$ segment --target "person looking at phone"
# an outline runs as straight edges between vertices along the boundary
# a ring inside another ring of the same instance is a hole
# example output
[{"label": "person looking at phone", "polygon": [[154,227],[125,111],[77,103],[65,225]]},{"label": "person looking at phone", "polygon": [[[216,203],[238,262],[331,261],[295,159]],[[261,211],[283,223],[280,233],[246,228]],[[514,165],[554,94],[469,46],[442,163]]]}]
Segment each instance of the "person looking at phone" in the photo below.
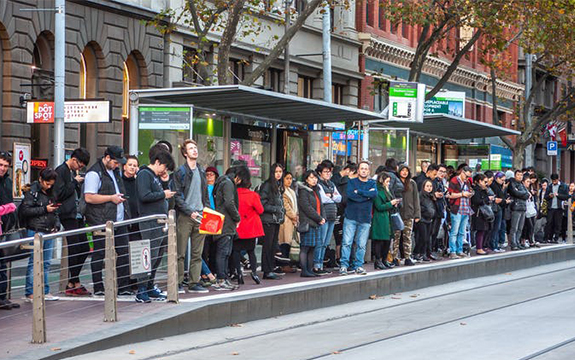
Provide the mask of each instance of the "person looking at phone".
[{"label": "person looking at phone", "polygon": [[547,224],[545,230],[545,240],[549,242],[558,242],[559,238],[560,238],[564,211],[561,203],[569,199],[569,189],[567,185],[559,180],[559,175],[555,173],[551,175],[551,184],[548,185],[545,194],[545,199],[548,203],[547,218]]},{"label": "person looking at phone", "polygon": [[[85,213],[86,223],[91,226],[104,224],[108,221],[118,222],[128,218],[129,206],[123,196],[126,192],[124,184],[118,168],[120,164],[124,165],[127,161],[124,155],[123,149],[117,146],[109,146],[104,153],[88,171],[86,175],[83,194],[86,205]],[[133,295],[129,288],[129,267],[127,226],[115,227],[115,245],[117,257],[118,294],[123,295]],[[94,296],[104,296],[104,290],[102,279],[102,271],[105,252],[105,237],[101,236],[93,239],[94,248],[91,261],[92,277],[94,285]]]},{"label": "person looking at phone", "polygon": [[[174,160],[170,153],[166,151],[155,151],[150,159],[150,164],[140,167],[136,180],[137,196],[139,212],[139,216],[144,216],[168,213],[168,200],[174,196],[176,192],[169,190],[164,190],[161,181],[161,177],[168,171],[173,171],[174,167]],[[164,233],[162,227],[159,227],[157,220],[150,220],[139,223],[139,227],[141,232],[142,239],[150,240],[151,258],[151,272],[148,274],[141,274],[138,278],[138,291],[135,301],[149,303],[151,298],[160,300],[165,298],[161,291],[154,287],[154,280],[157,269],[161,262],[165,249],[162,243],[167,234]]]},{"label": "person looking at phone", "polygon": [[463,252],[463,241],[466,237],[467,233],[467,227],[471,213],[470,199],[473,195],[470,179],[473,170],[466,164],[461,164],[458,169],[459,174],[450,180],[448,190],[448,195],[452,228],[449,237],[449,250],[451,259],[455,259],[466,256]]},{"label": "person looking at phone", "polygon": [[[54,192],[57,202],[62,204],[59,209],[59,218],[65,230],[73,230],[84,227],[84,222],[83,217],[78,210],[78,203],[81,193],[81,187],[84,181],[84,177],[78,173],[82,169],[90,162],[90,154],[85,148],[77,148],[72,152],[71,157],[55,169],[58,176],[54,185]],[[86,260],[90,253],[90,248],[86,234],[66,236],[66,243],[68,247],[69,280],[65,291],[65,296],[90,296],[91,294],[80,282],[79,276]]]},{"label": "person looking at phone", "polygon": [[[28,236],[33,237],[36,233],[45,234],[53,233],[60,230],[60,222],[58,214],[58,208],[53,190],[53,187],[58,175],[52,168],[45,168],[40,173],[39,180],[34,182],[29,188],[24,190],[24,198],[18,211],[20,212],[20,218],[24,220],[25,224],[19,224],[28,228]],[[44,287],[45,300],[50,301],[58,300],[59,298],[50,294],[50,284],[48,278],[53,251],[54,243],[54,239],[44,240],[43,249]],[[32,301],[33,287],[33,274],[34,256],[33,252],[29,258],[26,274],[25,291],[25,297],[28,302]]]}]

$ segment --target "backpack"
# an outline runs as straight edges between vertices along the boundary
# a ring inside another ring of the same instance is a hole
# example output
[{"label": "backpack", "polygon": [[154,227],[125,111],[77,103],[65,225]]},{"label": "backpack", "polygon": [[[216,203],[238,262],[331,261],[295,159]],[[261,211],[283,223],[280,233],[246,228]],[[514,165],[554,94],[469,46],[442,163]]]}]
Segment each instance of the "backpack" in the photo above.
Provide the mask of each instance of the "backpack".
[{"label": "backpack", "polygon": [[[85,200],[85,196],[84,191],[85,181],[81,184],[81,189],[78,204],[78,212],[83,216],[85,216],[86,209],[87,205]],[[97,173],[100,181],[101,181],[102,175],[101,171],[100,171],[92,170]]]}]

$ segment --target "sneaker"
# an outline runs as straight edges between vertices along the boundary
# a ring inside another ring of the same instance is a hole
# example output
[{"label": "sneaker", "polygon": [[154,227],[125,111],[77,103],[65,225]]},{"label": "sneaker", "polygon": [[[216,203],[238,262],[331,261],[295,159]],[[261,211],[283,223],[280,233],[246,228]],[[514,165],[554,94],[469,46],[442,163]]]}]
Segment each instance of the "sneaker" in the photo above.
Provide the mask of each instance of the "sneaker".
[{"label": "sneaker", "polygon": [[49,293],[44,296],[45,301],[58,301],[59,299],[60,298]]},{"label": "sneaker", "polygon": [[464,253],[457,253],[457,256],[460,258],[465,258],[468,256]]},{"label": "sneaker", "polygon": [[323,276],[331,274],[331,272],[323,269],[316,269],[314,268],[313,270],[314,274],[321,276]]},{"label": "sneaker", "polygon": [[199,284],[196,284],[188,287],[188,292],[191,293],[207,293],[210,291]]},{"label": "sneaker", "polygon": [[214,290],[221,291],[230,291],[235,290],[235,288],[229,281],[225,280],[220,280],[213,286]]},{"label": "sneaker", "polygon": [[276,254],[275,253],[274,258],[277,260],[281,262],[289,262],[292,261],[288,258],[282,256],[284,255],[279,254]]},{"label": "sneaker", "polygon": [[366,275],[367,273],[367,271],[362,267],[358,267],[355,271],[356,274],[359,275]]},{"label": "sneaker", "polygon": [[105,296],[105,294],[103,290],[99,290],[94,292],[94,296]]},{"label": "sneaker", "polygon": [[184,287],[181,283],[178,287],[178,294],[185,294],[186,292]]},{"label": "sneaker", "polygon": [[459,257],[456,253],[452,252],[449,255],[449,259],[459,259]]},{"label": "sneaker", "polygon": [[27,295],[22,299],[27,303],[33,303],[33,295]]},{"label": "sneaker", "polygon": [[145,292],[140,292],[136,295],[135,300],[136,302],[141,303],[151,303],[151,299],[149,298],[148,293],[144,291]]},{"label": "sneaker", "polygon": [[147,291],[149,297],[153,299],[160,298],[166,298],[167,294],[168,293],[164,292],[157,288],[153,288],[155,289],[149,290]]},{"label": "sneaker", "polygon": [[134,296],[136,293],[130,290],[124,290],[120,292],[117,294],[120,296]]},{"label": "sneaker", "polygon": [[413,266],[415,265],[413,261],[412,262],[411,258],[407,258],[406,260],[405,258],[404,265],[405,266]]},{"label": "sneaker", "polygon": [[348,274],[348,269],[345,267],[340,267],[339,274],[339,275],[344,276]]},{"label": "sneaker", "polygon": [[277,274],[275,275],[279,275],[281,276],[285,275],[285,271],[284,273],[281,267],[276,267],[275,269],[274,267],[273,273]]}]

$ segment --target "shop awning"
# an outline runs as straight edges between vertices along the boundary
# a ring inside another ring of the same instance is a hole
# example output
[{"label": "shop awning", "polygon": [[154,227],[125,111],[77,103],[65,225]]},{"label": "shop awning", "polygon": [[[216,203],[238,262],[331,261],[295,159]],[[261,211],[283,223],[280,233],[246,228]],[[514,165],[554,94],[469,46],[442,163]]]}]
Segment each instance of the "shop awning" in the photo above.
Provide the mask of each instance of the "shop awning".
[{"label": "shop awning", "polygon": [[333,122],[379,120],[384,119],[380,114],[351,107],[328,103],[323,101],[308,99],[261,89],[238,85],[227,85],[221,86],[132,90],[139,95],[140,104],[158,103],[189,104],[200,110],[217,112],[233,116],[247,116],[265,121],[284,122],[299,124],[316,124]]},{"label": "shop awning", "polygon": [[424,121],[421,123],[417,122],[399,121],[391,121],[389,120],[370,122],[374,126],[380,125],[392,128],[408,128],[412,131],[420,134],[454,140],[459,140],[477,138],[482,138],[511,135],[518,135],[522,134],[518,131],[495,125],[478,121],[445,114],[435,114],[431,115],[424,115]]}]

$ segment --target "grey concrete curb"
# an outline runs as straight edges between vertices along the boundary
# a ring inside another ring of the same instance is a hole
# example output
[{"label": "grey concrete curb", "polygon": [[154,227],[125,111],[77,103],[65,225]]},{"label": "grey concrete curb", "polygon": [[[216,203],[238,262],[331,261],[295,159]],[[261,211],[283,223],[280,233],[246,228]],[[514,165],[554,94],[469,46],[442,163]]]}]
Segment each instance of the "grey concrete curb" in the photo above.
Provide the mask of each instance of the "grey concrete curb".
[{"label": "grey concrete curb", "polygon": [[165,310],[135,320],[115,323],[107,329],[89,334],[57,344],[51,344],[50,348],[58,347],[63,349],[56,353],[47,347],[13,357],[19,360],[37,359],[50,360],[61,359],[129,344],[197,331],[221,327],[236,323],[240,323],[348,303],[366,299],[371,295],[385,295],[413,290],[467,279],[499,274],[507,272],[575,259],[575,246],[563,245],[525,251],[501,254],[495,256],[477,257],[434,264],[426,266],[404,267],[387,271],[372,272],[365,276],[352,275],[345,277],[322,279],[308,282],[239,293],[191,302],[184,302],[178,305],[167,304]]}]

